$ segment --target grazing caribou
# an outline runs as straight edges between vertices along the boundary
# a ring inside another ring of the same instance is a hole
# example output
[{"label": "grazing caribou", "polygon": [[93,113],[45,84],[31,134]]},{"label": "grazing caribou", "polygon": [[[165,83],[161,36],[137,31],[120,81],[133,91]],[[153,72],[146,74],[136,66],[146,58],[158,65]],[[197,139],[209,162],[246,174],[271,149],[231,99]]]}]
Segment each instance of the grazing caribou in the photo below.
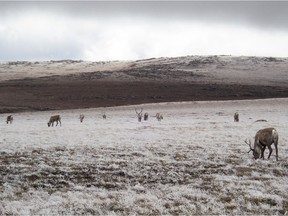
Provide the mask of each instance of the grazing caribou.
[{"label": "grazing caribou", "polygon": [[160,113],[156,113],[156,118],[159,122],[160,121],[163,119],[163,115]]},{"label": "grazing caribou", "polygon": [[85,114],[80,114],[79,118],[81,123],[83,122],[85,116],[83,115]]},{"label": "grazing caribou", "polygon": [[239,122],[239,113],[237,111],[234,115],[234,122]]},{"label": "grazing caribou", "polygon": [[275,128],[265,128],[258,131],[255,136],[254,147],[252,150],[251,143],[250,139],[248,144],[247,140],[244,142],[249,145],[250,149],[248,152],[248,154],[251,150],[253,153],[254,159],[258,159],[261,156],[262,159],[264,159],[264,152],[267,146],[269,150],[268,160],[269,159],[271,155],[273,150],[272,151],[271,145],[274,143],[275,148],[276,152],[276,159],[278,162],[278,133]]},{"label": "grazing caribou", "polygon": [[142,107],[140,112],[137,112],[136,108],[135,107],[135,111],[136,113],[138,118],[138,122],[141,122],[143,114],[142,115],[143,109]]},{"label": "grazing caribou", "polygon": [[6,123],[8,124],[10,121],[10,125],[13,121],[13,117],[14,116],[10,115],[8,117],[7,115]]},{"label": "grazing caribou", "polygon": [[52,128],[54,126],[54,122],[58,123],[55,125],[57,126],[59,121],[61,127],[61,119],[60,115],[54,115],[56,116],[51,116],[48,123],[48,127],[50,127],[52,124]]},{"label": "grazing caribou", "polygon": [[147,111],[144,115],[144,121],[147,121],[148,119],[148,115]]},{"label": "grazing caribou", "polygon": [[105,113],[102,115],[103,120],[104,119],[108,118],[107,117]]}]

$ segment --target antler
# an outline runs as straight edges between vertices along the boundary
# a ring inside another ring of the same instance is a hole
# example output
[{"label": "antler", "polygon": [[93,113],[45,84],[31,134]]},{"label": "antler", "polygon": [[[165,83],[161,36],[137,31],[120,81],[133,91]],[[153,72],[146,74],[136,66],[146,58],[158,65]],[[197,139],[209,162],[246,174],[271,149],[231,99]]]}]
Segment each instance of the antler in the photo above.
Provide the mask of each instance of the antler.
[{"label": "antler", "polygon": [[254,151],[254,149],[252,149],[251,145],[251,141],[250,139],[248,144],[247,138],[244,142],[250,147],[250,149],[247,153],[251,152],[249,151]]},{"label": "antler", "polygon": [[143,108],[140,109],[142,110],[138,113],[136,108],[135,107],[135,111],[137,115],[141,114],[143,112]]}]

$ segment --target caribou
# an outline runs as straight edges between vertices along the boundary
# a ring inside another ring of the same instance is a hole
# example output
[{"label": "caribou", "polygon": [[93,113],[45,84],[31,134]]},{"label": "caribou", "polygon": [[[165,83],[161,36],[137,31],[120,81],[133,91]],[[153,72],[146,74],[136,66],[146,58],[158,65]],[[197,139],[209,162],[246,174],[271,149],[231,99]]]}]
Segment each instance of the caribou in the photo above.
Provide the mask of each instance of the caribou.
[{"label": "caribou", "polygon": [[83,122],[85,116],[83,115],[85,114],[80,114],[79,118],[81,123]]},{"label": "caribou", "polygon": [[159,122],[160,121],[163,119],[163,115],[160,113],[156,113],[156,118]]},{"label": "caribou", "polygon": [[239,113],[237,111],[234,115],[234,122],[239,122]]},{"label": "caribou", "polygon": [[9,122],[11,124],[13,121],[13,117],[14,116],[10,115],[8,116],[7,117],[6,121],[7,125]]},{"label": "caribou", "polygon": [[144,121],[147,121],[148,119],[148,115],[147,111],[144,115]]},{"label": "caribou", "polygon": [[53,115],[55,116],[51,116],[48,123],[48,126],[49,128],[52,124],[52,128],[54,126],[54,122],[56,122],[56,126],[57,126],[59,121],[61,127],[61,119],[60,115]]},{"label": "caribou", "polygon": [[258,159],[259,157],[263,159],[264,159],[264,152],[267,146],[269,150],[268,161],[273,151],[271,147],[271,146],[274,142],[274,144],[276,152],[276,159],[278,162],[278,133],[275,128],[265,128],[258,131],[255,136],[254,147],[253,149],[251,146],[251,142],[249,139],[249,144],[247,140],[245,140],[245,143],[249,145],[250,149],[248,152],[248,154],[251,150],[253,153],[254,159]]},{"label": "caribou", "polygon": [[142,115],[143,109],[142,107],[140,112],[137,112],[137,110],[135,107],[135,111],[136,113],[138,118],[138,122],[141,122],[143,114]]},{"label": "caribou", "polygon": [[104,119],[108,118],[107,117],[105,113],[102,115],[103,120]]}]

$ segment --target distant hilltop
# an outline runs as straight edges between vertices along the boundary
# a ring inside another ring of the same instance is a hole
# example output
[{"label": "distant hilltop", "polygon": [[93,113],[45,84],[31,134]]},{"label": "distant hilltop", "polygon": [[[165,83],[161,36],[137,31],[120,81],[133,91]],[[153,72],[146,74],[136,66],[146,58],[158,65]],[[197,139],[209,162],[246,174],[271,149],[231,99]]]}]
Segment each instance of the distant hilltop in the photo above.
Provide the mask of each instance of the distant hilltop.
[{"label": "distant hilltop", "polygon": [[170,57],[153,58],[130,61],[100,61],[96,62],[77,60],[70,60],[32,61],[34,62],[24,61],[16,61],[0,63],[0,81],[19,79],[35,78],[51,76],[77,76],[82,73],[82,78],[88,77],[91,79],[102,79],[135,80],[139,79],[144,80],[157,80],[161,79],[179,81],[212,81],[218,83],[224,82],[246,84],[252,84],[259,83],[266,85],[273,85],[288,86],[287,76],[288,78],[288,58],[272,57],[238,56],[222,55],[200,56],[196,55],[194,56]]},{"label": "distant hilltop", "polygon": [[170,57],[165,57],[151,58],[135,60],[124,60],[120,61],[120,60],[99,61],[89,61],[81,60],[65,59],[59,60],[39,61],[4,61],[0,62],[0,64],[19,65],[32,64],[47,63],[64,63],[71,64],[87,62],[92,62],[102,64],[114,62],[140,62],[144,61],[146,62],[150,61],[173,60],[182,60],[189,59],[206,60],[210,61],[214,59],[214,60],[223,58],[228,59],[226,58],[237,59],[243,59],[241,60],[248,59],[253,59],[258,61],[271,62],[281,62],[288,58],[282,57],[268,57],[262,56],[264,57],[248,56],[242,56],[222,55],[189,55],[191,56]]}]

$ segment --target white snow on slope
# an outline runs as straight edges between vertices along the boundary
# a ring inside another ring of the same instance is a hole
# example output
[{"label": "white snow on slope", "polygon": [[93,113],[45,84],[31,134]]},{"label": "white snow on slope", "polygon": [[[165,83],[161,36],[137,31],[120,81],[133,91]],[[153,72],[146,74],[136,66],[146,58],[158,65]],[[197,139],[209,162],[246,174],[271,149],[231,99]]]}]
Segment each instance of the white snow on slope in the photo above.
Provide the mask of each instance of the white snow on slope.
[{"label": "white snow on slope", "polygon": [[[14,214],[18,215],[35,214],[106,214],[126,215],[131,214],[243,214],[287,214],[288,208],[288,148],[287,144],[288,118],[287,108],[288,99],[265,99],[267,100],[169,103],[138,105],[151,115],[147,122],[138,122],[133,106],[75,110],[64,110],[56,112],[31,112],[14,114],[14,121],[11,125],[5,122],[6,115],[0,115],[0,147],[0,167],[1,171],[0,184],[0,215]],[[275,158],[275,151],[273,151],[271,158],[267,160],[268,149],[264,160],[255,160],[247,152],[250,148],[243,142],[247,138],[253,140],[255,133],[265,127],[275,127],[279,134],[279,162]],[[47,127],[47,121],[52,114],[62,115],[62,127]],[[240,114],[240,122],[233,122],[233,115],[237,110]],[[164,119],[158,122],[154,116],[158,112],[163,112]],[[84,123],[80,123],[79,119],[80,112],[85,115]],[[107,115],[107,120],[101,119],[104,111]]]},{"label": "white snow on slope", "polygon": [[[133,61],[114,61],[100,62],[78,61],[69,60],[57,61],[27,62],[23,61],[13,62],[0,62],[0,81],[41,77],[59,75],[80,74],[86,72],[106,72],[105,76],[109,77],[109,79],[113,79],[113,73],[116,74],[120,71],[126,71],[128,70],[139,73],[139,77],[143,76],[142,72],[146,70],[154,72],[160,69],[166,75],[166,79],[169,79],[169,72],[180,72],[184,76],[186,81],[195,81],[195,74],[198,81],[218,83],[230,83],[260,85],[266,85],[287,86],[288,64],[288,58],[259,57],[247,56],[189,56],[169,58],[156,58]],[[125,76],[125,79],[129,79],[129,76]],[[171,79],[175,81],[175,76]],[[120,76],[116,76],[118,80]]]}]

